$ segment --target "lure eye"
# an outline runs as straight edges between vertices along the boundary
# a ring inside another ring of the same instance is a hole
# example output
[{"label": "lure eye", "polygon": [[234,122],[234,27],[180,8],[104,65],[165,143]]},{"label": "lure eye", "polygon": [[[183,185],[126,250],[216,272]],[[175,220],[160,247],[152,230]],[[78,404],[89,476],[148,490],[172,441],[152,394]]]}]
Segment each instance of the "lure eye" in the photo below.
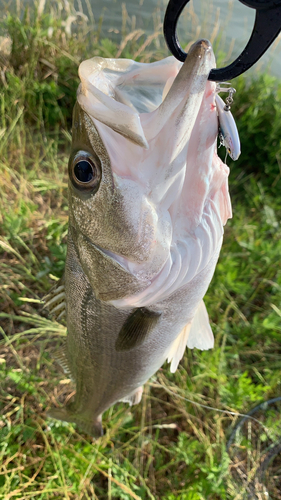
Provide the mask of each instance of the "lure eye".
[{"label": "lure eye", "polygon": [[70,179],[72,183],[75,188],[82,192],[86,192],[91,193],[97,191],[100,183],[101,177],[101,169],[99,160],[86,152],[80,151],[75,155],[73,159],[71,157],[69,164],[69,171]]}]

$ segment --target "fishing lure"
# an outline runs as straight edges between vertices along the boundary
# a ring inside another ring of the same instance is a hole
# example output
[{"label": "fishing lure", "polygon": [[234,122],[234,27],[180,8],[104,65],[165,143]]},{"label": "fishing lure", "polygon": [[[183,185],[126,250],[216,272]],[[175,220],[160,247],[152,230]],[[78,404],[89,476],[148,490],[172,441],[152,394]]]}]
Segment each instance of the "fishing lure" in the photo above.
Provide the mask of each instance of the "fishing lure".
[{"label": "fishing lure", "polygon": [[232,114],[230,110],[230,105],[224,103],[223,99],[217,94],[215,98],[216,102],[217,112],[219,123],[219,132],[220,146],[223,145],[226,149],[229,155],[233,160],[237,160],[240,155],[241,151],[239,135],[235,121]]}]

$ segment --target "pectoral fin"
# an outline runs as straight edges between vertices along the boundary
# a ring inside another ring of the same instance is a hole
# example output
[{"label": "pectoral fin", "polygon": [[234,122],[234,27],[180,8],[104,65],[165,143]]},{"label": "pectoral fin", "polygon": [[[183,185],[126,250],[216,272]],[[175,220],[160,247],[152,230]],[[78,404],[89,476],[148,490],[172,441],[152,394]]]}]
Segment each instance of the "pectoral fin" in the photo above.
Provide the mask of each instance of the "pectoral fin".
[{"label": "pectoral fin", "polygon": [[133,348],[142,344],[152,330],[156,325],[159,320],[162,313],[158,312],[151,311],[144,307],[135,310],[126,320],[123,326],[120,331],[116,342],[115,347],[117,351],[122,351],[129,350]]},{"label": "pectoral fin", "polygon": [[214,337],[209,322],[208,314],[204,303],[202,299],[199,305],[192,322],[186,325],[170,347],[167,356],[167,360],[171,363],[170,370],[173,374],[177,369],[178,365],[184,354],[186,346],[192,349],[195,347],[201,350],[206,350],[211,349],[214,345]]},{"label": "pectoral fin", "polygon": [[43,309],[47,309],[54,318],[59,321],[66,315],[65,293],[64,278],[64,274],[61,279],[53,286],[47,295],[43,298],[44,304]]}]

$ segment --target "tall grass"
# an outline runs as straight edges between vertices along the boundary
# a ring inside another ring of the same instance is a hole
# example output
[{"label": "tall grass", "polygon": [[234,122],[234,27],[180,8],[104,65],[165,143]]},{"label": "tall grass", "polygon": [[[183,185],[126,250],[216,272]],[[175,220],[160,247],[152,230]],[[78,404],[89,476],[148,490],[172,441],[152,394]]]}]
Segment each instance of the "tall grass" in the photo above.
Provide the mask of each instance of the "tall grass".
[{"label": "tall grass", "polygon": [[[10,14],[2,21],[1,34],[12,41],[11,54],[1,51],[0,196],[0,372],[0,499],[124,499],[199,500],[265,498],[280,499],[281,479],[279,401],[258,408],[251,419],[239,420],[238,413],[246,413],[261,402],[280,396],[281,286],[280,171],[281,83],[268,75],[257,75],[250,80],[245,76],[235,82],[237,92],[233,112],[237,119],[242,145],[242,154],[237,163],[230,162],[230,185],[235,216],[227,225],[223,248],[216,272],[206,297],[206,302],[216,339],[215,349],[207,352],[187,351],[175,375],[165,365],[146,386],[141,404],[131,409],[124,404],[116,405],[104,416],[105,436],[96,442],[70,424],[45,419],[45,413],[51,405],[67,400],[75,389],[51,358],[66,334],[65,327],[47,317],[41,308],[40,299],[63,271],[66,248],[67,216],[67,162],[70,143],[71,114],[78,82],[77,69],[79,61],[94,55],[131,57],[146,61],[163,57],[165,49],[158,34],[148,40],[143,33],[125,33],[119,45],[100,37],[100,24],[93,26],[68,6],[58,14],[55,2],[44,7],[42,1],[37,8],[27,8],[21,18]],[[75,18],[70,32],[70,16]]]}]

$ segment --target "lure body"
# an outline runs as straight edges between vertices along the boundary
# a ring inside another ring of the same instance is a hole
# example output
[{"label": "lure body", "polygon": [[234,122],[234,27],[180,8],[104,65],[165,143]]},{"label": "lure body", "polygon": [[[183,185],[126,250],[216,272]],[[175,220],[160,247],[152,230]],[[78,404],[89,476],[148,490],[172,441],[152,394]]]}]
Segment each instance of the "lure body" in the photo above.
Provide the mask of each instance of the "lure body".
[{"label": "lure body", "polygon": [[240,155],[241,151],[240,141],[238,132],[236,124],[232,114],[230,110],[225,110],[225,103],[219,95],[216,95],[216,101],[217,111],[219,123],[219,136],[222,145],[226,148],[229,155],[233,160],[237,160]]}]

